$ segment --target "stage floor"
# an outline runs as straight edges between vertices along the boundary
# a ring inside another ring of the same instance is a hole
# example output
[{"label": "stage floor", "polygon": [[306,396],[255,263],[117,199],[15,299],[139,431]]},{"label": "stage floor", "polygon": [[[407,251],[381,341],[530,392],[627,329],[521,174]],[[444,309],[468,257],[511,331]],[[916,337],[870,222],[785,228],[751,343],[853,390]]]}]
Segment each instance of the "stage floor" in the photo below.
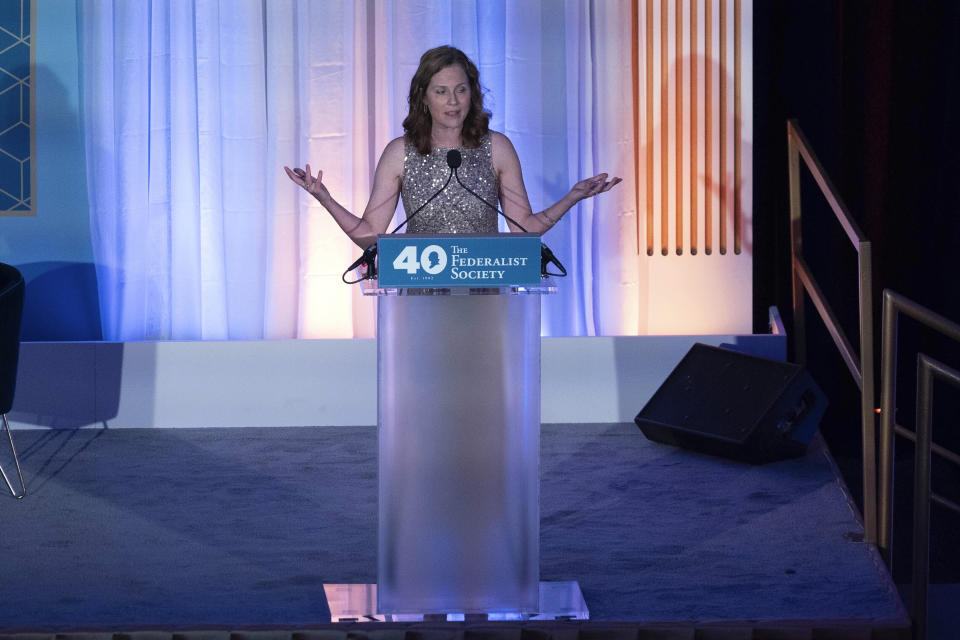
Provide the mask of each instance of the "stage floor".
[{"label": "stage floor", "polygon": [[[295,428],[18,430],[14,432],[29,493],[24,501],[0,498],[0,574],[3,578],[0,632],[78,630],[290,628],[330,623],[322,584],[376,582],[376,429],[372,427]],[[649,442],[633,424],[544,425],[541,443],[541,581],[578,581],[593,621],[662,622],[833,621],[902,627],[909,624],[898,594],[873,547],[862,542],[863,527],[819,437],[803,459],[753,467]]]}]

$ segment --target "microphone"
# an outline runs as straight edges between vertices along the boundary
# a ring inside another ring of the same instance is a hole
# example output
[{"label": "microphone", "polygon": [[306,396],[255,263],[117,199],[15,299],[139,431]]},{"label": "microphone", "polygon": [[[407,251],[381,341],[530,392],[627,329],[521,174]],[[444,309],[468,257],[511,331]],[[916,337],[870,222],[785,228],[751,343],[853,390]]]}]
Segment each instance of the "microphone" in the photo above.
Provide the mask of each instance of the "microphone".
[{"label": "microphone", "polygon": [[461,166],[462,162],[462,156],[458,149],[451,149],[447,154],[446,158],[448,166],[453,170],[457,169]]},{"label": "microphone", "polygon": [[[559,261],[552,252],[545,244],[541,243],[541,272],[542,276],[550,276],[565,277],[567,272],[563,265]],[[551,264],[555,265],[560,271],[560,273],[549,272],[547,267]]]},{"label": "microphone", "polygon": [[[457,169],[462,165],[462,155],[458,150],[454,149],[448,152],[447,157],[447,162],[461,187],[475,197],[502,216],[522,231],[528,233],[525,228],[503,212],[497,207],[488,202],[468,187],[460,180]],[[567,271],[547,246],[541,241],[541,275],[563,277],[567,276]],[[560,273],[554,273],[547,270],[550,264],[555,265],[560,271]]]},{"label": "microphone", "polygon": [[[377,276],[376,258],[377,252],[377,244],[375,243],[366,248],[360,258],[350,265],[342,275],[342,281],[347,284],[354,284],[366,279],[371,279]],[[347,274],[360,266],[361,264],[365,264],[367,268],[365,273],[360,279],[349,281],[345,278]]]}]

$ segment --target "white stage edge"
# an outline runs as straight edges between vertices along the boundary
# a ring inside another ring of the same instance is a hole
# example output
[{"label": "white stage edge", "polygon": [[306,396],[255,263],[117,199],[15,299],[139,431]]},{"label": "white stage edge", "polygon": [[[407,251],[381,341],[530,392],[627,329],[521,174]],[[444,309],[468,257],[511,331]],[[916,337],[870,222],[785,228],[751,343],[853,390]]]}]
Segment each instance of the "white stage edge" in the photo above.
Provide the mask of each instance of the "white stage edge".
[{"label": "white stage edge", "polygon": [[[321,340],[190,342],[38,342],[22,344],[15,402],[9,417],[14,428],[51,427],[170,428],[375,425],[377,420],[376,359],[375,339]],[[729,346],[739,351],[777,360],[786,359],[786,336],[776,310],[771,308],[771,333],[759,335],[722,335],[543,338],[541,354],[541,422],[546,423],[589,423],[630,422],[695,342]],[[477,391],[482,394],[483,380],[477,380]]]}]

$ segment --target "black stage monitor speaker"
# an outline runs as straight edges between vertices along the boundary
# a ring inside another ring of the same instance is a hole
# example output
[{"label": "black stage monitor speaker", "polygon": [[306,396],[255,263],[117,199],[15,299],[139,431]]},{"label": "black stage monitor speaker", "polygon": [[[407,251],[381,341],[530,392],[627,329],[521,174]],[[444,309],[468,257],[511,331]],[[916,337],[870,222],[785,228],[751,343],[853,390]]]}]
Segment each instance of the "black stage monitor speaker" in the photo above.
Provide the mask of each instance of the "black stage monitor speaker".
[{"label": "black stage monitor speaker", "polygon": [[827,405],[825,396],[803,367],[790,363],[767,359],[697,343],[688,352],[636,417],[635,422],[649,439],[710,454],[759,464],[803,455],[819,424]]}]

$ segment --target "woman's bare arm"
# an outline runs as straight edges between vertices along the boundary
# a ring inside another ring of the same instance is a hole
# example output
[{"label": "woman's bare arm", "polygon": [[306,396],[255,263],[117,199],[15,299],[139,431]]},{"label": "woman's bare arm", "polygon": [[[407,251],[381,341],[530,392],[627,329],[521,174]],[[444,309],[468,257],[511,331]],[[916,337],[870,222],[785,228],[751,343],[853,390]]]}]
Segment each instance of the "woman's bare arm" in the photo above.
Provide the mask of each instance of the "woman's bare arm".
[{"label": "woman's bare arm", "polygon": [[[608,174],[604,173],[579,181],[558,202],[534,215],[525,189],[520,162],[515,149],[507,137],[497,132],[492,132],[493,154],[494,167],[500,183],[500,201],[503,212],[528,231],[542,234],[551,228],[579,201],[608,191],[622,181],[618,176],[607,181]],[[511,223],[510,228],[514,231],[521,230]]]}]

